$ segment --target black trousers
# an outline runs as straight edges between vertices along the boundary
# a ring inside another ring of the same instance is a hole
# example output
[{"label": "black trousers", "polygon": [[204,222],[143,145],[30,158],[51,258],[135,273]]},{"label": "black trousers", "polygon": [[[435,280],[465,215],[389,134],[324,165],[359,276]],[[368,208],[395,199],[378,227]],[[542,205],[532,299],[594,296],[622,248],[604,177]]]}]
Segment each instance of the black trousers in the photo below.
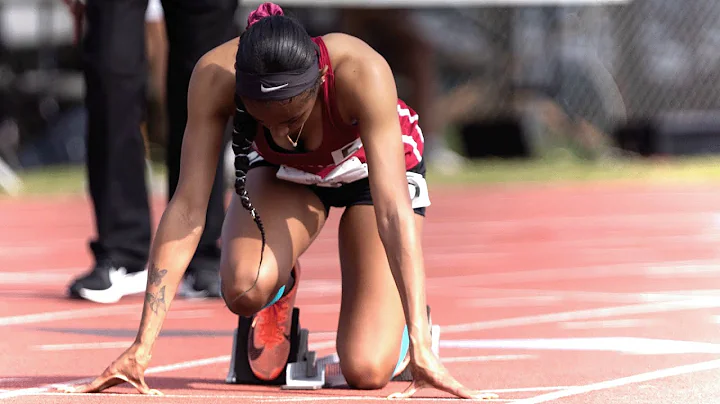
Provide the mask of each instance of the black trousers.
[{"label": "black trousers", "polygon": [[[88,111],[87,158],[88,183],[95,214],[97,237],[89,243],[97,261],[108,259],[132,272],[142,270],[147,263],[151,238],[151,219],[145,177],[145,149],[140,127],[146,105],[147,65],[145,50],[145,14],[148,0],[88,0],[86,10],[87,31],[83,41],[82,52],[86,85],[86,104]],[[234,18],[238,0],[163,0],[169,47],[167,85],[169,128],[167,150],[168,194],[171,199],[178,184],[181,148],[187,117],[187,91],[190,77],[195,64],[203,54],[238,34]],[[220,254],[218,244],[224,215],[222,157],[210,198],[205,229],[188,271],[211,267],[217,271]]]}]

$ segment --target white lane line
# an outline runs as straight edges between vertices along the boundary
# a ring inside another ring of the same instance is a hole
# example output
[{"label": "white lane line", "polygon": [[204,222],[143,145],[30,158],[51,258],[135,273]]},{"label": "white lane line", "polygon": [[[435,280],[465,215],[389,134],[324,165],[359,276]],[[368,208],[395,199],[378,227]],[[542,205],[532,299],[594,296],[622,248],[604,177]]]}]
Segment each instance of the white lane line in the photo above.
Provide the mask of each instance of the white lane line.
[{"label": "white lane line", "polygon": [[[153,367],[146,370],[145,374],[147,375],[198,367],[221,363],[227,363],[231,360],[229,355],[215,357],[177,363],[168,365]],[[29,396],[45,393],[52,389],[56,389],[64,387],[86,383],[95,379],[93,378],[84,378],[46,385],[37,387],[8,391],[0,394],[0,399]]]},{"label": "white lane line", "polygon": [[[216,310],[206,309],[199,309],[195,310],[192,309],[188,310],[182,310],[172,311],[168,312],[166,320],[182,319],[186,319],[205,318],[211,317],[216,314]],[[141,312],[136,314],[141,315]]]},{"label": "white lane line", "polygon": [[462,307],[484,308],[503,307],[528,307],[551,306],[563,301],[563,298],[559,296],[543,295],[539,295],[535,296],[515,296],[507,297],[485,298],[466,298],[457,300],[456,305]]},{"label": "white lane line", "polygon": [[336,338],[337,334],[337,333],[333,331],[334,332],[312,332],[310,333],[310,337],[314,338],[323,339],[332,339]]},{"label": "white lane line", "polygon": [[538,357],[534,355],[519,354],[517,355],[492,355],[476,356],[454,357],[441,357],[441,361],[444,363],[454,363],[477,362],[483,362],[506,361],[512,361],[519,360],[534,359]]},{"label": "white lane line", "polygon": [[[387,397],[372,396],[324,395],[302,396],[287,394],[289,395],[259,395],[239,394],[235,395],[227,394],[167,394],[161,397],[152,397],[160,399],[164,398],[191,399],[210,399],[212,403],[217,399],[236,399],[240,402],[247,402],[252,399],[255,402],[269,403],[274,402],[304,402],[337,401],[388,401]],[[457,398],[415,398],[402,401],[437,402],[458,402]],[[35,394],[37,396],[72,396],[65,393],[57,392],[44,392]],[[494,400],[463,400],[463,402],[511,402],[511,399],[496,399]],[[111,397],[118,398],[118,394],[108,393],[93,393],[91,397]],[[530,391],[542,391],[540,390],[527,390]],[[134,394],[135,397],[139,395]]]},{"label": "white lane line", "polygon": [[608,278],[619,277],[642,276],[654,278],[680,277],[684,278],[691,277],[695,278],[716,277],[720,272],[720,260],[687,260],[685,261],[666,261],[627,263],[612,265],[580,266],[559,266],[547,269],[525,270],[505,272],[497,272],[434,277],[428,280],[428,286],[437,287],[460,286],[465,285],[484,286],[507,283],[550,281],[560,279],[567,280]]},{"label": "white lane line", "polygon": [[492,320],[450,325],[441,325],[441,329],[444,334],[476,331],[481,330],[526,326],[542,323],[551,323],[585,319],[642,314],[689,310],[720,307],[720,298],[697,298],[680,301],[659,302],[644,304],[609,307],[535,315]]},{"label": "white lane line", "polygon": [[649,327],[654,327],[659,324],[659,320],[647,319],[620,319],[616,320],[587,321],[581,322],[582,321],[571,322],[563,322],[558,324],[560,328],[572,330],[604,329],[632,328]]},{"label": "white lane line", "polygon": [[[37,345],[32,347],[33,350],[46,351],[64,351],[87,350],[127,348],[132,344],[132,341],[128,340],[126,341],[85,342],[61,344],[51,344]],[[321,350],[335,347],[335,340],[323,341],[313,342],[309,344],[309,349],[314,350]],[[311,335],[311,339],[325,339],[321,333]],[[0,383],[4,380],[0,379]],[[331,338],[335,336],[334,333]]]},{"label": "white lane line", "polygon": [[461,286],[450,289],[446,288],[429,288],[428,291],[434,294],[441,294],[457,298],[463,298],[470,302],[478,296],[485,296],[483,300],[504,299],[554,299],[558,301],[567,300],[578,301],[624,303],[644,303],[675,300],[686,300],[696,298],[705,298],[720,297],[720,289],[706,289],[666,291],[605,292],[601,291],[573,290],[561,290],[547,289],[487,288],[468,286]]},{"label": "white lane line", "polygon": [[[282,397],[266,399],[260,399],[259,402],[266,403],[300,402],[346,401],[392,401],[385,397],[347,396],[335,395],[337,396],[326,396],[304,397],[298,396]],[[420,402],[427,402],[431,403],[440,402],[458,402],[458,398],[435,398],[430,397],[426,398],[414,398],[401,401]],[[469,399],[462,402],[480,402],[484,403],[491,402],[513,402],[509,399],[493,399],[477,400]]]},{"label": "white lane line", "polygon": [[622,378],[595,383],[582,386],[578,386],[551,393],[549,393],[526,399],[517,400],[512,403],[516,404],[537,404],[549,402],[561,398],[589,393],[594,391],[611,389],[612,388],[664,378],[710,370],[720,369],[720,359],[711,361],[663,369]]},{"label": "white lane line", "polygon": [[490,392],[499,393],[526,392],[547,391],[555,391],[569,389],[577,387],[578,386],[545,386],[541,387],[529,387],[517,388],[495,389],[490,389],[480,390],[480,392],[486,393]]},{"label": "white lane line", "polygon": [[7,326],[25,324],[29,324],[72,319],[99,317],[105,317],[111,315],[117,315],[138,312],[142,309],[142,304],[127,304],[123,305],[118,305],[110,307],[103,307],[87,309],[81,309],[52,312],[11,316],[7,317],[0,317],[0,326]]},{"label": "white lane line", "polygon": [[166,372],[185,369],[198,367],[221,363],[225,363],[230,361],[231,357],[229,354],[221,356],[190,361],[183,362],[161,366],[156,367],[148,369],[144,374],[153,374]]},{"label": "white lane line", "polygon": [[47,351],[67,351],[86,350],[109,349],[115,349],[128,348],[132,345],[132,341],[111,341],[109,342],[81,343],[61,344],[54,344],[40,345],[33,347],[34,350]]},{"label": "white lane line", "polygon": [[440,341],[440,348],[461,349],[499,349],[532,350],[579,351],[598,351],[615,352],[632,355],[661,355],[684,354],[720,354],[720,344],[690,341],[628,337],[586,337],[582,338],[541,338],[451,340]]},{"label": "white lane line", "polygon": [[[163,397],[170,398],[195,398],[218,399],[252,399],[267,400],[280,399],[305,398],[305,396],[279,395],[250,395],[242,393],[234,395],[232,394],[200,394],[167,394]],[[577,386],[540,386],[538,387],[504,388],[505,389],[488,389],[480,390],[481,393],[490,392],[498,394],[507,393],[541,392],[565,390],[579,387]],[[353,396],[328,396],[327,399],[350,400],[385,400],[385,398],[381,397]],[[67,397],[68,393],[49,391],[47,392],[41,392],[31,395],[42,396],[63,396]],[[118,393],[112,393],[102,392],[92,394],[92,397],[118,397]],[[458,401],[454,399],[436,399],[439,400],[449,400]],[[323,398],[313,396],[313,399]]]},{"label": "white lane line", "polygon": [[[142,307],[142,303],[135,303],[133,304],[120,304],[109,306],[97,307],[82,309],[69,310],[0,317],[0,327],[5,326],[32,324],[64,320],[87,318],[96,318],[105,317],[113,315],[123,315],[130,314],[139,318],[141,314]],[[215,314],[215,310],[207,309],[194,309],[196,302],[188,300],[177,300],[173,302],[174,308],[168,315],[168,320],[194,318],[204,318]]]},{"label": "white lane line", "polygon": [[[557,312],[545,314],[507,318],[503,319],[446,325],[440,325],[442,334],[457,333],[525,326],[544,323],[558,323],[577,320],[628,315],[644,314],[720,307],[720,299],[709,297],[695,298],[686,300],[608,307],[575,311]],[[335,338],[335,332],[311,333],[311,335],[326,338]]]},{"label": "white lane line", "polygon": [[7,272],[5,273],[0,273],[0,281],[3,285],[20,284],[27,284],[31,283],[36,284],[54,284],[67,281],[73,274],[58,274],[47,273],[43,274],[25,273],[19,273]]},{"label": "white lane line", "polygon": [[[585,266],[559,266],[547,269],[522,270],[507,272],[440,276],[428,277],[428,288],[442,288],[472,285],[477,286],[486,286],[518,281],[527,282],[578,279],[592,279],[616,277],[641,276],[656,278],[683,277],[702,278],[719,276],[720,272],[720,260],[686,260],[684,261],[663,261],[630,263],[613,265]],[[19,273],[0,274],[0,285],[38,283],[54,284],[67,278],[78,271],[61,274],[57,272],[70,270],[52,270],[48,270]],[[440,266],[445,268],[449,265],[499,254],[476,252],[455,252],[451,253],[433,252],[427,254],[426,261],[430,264]],[[340,294],[340,279],[311,279],[305,280],[300,290],[301,294],[310,296],[335,295]],[[314,266],[335,267],[338,259],[336,253],[324,254],[314,253],[305,258]],[[48,276],[48,272],[56,273]]]},{"label": "white lane line", "polygon": [[308,345],[308,349],[311,350],[319,350],[335,348],[335,341],[333,340],[329,340],[331,341],[326,341],[310,343]]}]

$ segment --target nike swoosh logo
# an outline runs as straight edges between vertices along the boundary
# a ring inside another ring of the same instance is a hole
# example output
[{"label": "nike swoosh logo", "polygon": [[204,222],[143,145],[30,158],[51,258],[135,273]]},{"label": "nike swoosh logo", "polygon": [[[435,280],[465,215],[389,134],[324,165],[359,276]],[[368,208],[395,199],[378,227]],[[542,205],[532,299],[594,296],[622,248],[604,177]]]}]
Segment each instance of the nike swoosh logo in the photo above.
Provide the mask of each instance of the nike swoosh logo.
[{"label": "nike swoosh logo", "polygon": [[[251,328],[249,333],[247,350],[248,354],[248,358],[252,361],[256,360],[261,356],[265,349],[265,346],[257,347],[255,343],[254,334],[254,328]],[[292,343],[290,335],[283,333],[283,336],[286,341]]]},{"label": "nike swoosh logo", "polygon": [[252,327],[249,332],[248,349],[248,357],[250,361],[254,361],[258,359],[262,354],[264,350],[264,346],[258,348],[255,344],[254,339],[254,330]]},{"label": "nike swoosh logo", "polygon": [[286,84],[274,87],[265,87],[265,86],[261,84],[261,91],[264,93],[272,92],[286,87],[290,84],[288,83],[286,83]]}]

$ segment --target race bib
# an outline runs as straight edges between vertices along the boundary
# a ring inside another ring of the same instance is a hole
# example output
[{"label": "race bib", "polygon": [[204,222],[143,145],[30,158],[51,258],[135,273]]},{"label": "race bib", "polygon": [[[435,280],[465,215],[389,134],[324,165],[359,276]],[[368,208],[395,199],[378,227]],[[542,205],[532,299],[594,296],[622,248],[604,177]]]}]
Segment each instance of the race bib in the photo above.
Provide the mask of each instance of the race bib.
[{"label": "race bib", "polygon": [[280,179],[306,185],[314,185],[333,188],[339,187],[344,184],[353,182],[367,177],[368,173],[367,163],[363,163],[356,157],[352,157],[338,166],[324,178],[314,174],[283,165],[278,170],[276,176]]},{"label": "race bib", "polygon": [[[305,185],[313,185],[332,188],[339,187],[347,183],[351,183],[367,177],[368,173],[367,164],[360,162],[357,158],[353,157],[339,166],[330,174],[324,178],[307,172],[283,165],[279,167],[276,176],[279,179]],[[427,182],[425,178],[420,174],[412,172],[406,172],[406,176],[408,185],[408,190],[413,209],[431,206]]]},{"label": "race bib", "polygon": [[335,165],[340,165],[359,150],[363,145],[361,140],[362,139],[358,138],[350,143],[344,146],[340,149],[336,150],[331,153]]}]

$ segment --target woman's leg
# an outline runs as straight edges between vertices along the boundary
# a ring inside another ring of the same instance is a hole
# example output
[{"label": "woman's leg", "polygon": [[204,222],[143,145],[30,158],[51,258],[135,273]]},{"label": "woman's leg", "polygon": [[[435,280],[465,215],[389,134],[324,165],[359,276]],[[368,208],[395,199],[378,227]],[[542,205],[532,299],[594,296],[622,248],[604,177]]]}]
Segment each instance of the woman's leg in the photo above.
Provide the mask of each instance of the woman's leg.
[{"label": "woman's leg", "polygon": [[250,214],[242,207],[237,196],[233,195],[224,223],[221,237],[222,241],[221,275],[223,296],[230,310],[239,315],[250,316],[262,309],[275,295],[280,288],[288,283],[292,269],[298,258],[310,245],[322,228],[325,221],[325,212],[323,204],[311,190],[304,186],[280,180],[275,177],[276,167],[258,167],[249,171],[247,178],[247,191],[264,225],[266,240],[265,251],[258,277],[258,266],[260,262],[261,240],[260,233]]},{"label": "woman's leg", "polygon": [[[401,345],[405,322],[401,301],[376,224],[374,207],[370,205],[357,205],[347,208],[341,220],[339,234],[339,242],[342,273],[342,293],[339,324],[336,344],[342,371],[346,380],[351,387],[361,389],[375,389],[384,387],[390,380],[400,357]],[[423,216],[415,215],[418,231],[422,231]]]},{"label": "woman's leg", "polygon": [[259,167],[251,170],[247,176],[247,191],[263,223],[266,236],[266,246],[259,271],[261,244],[260,232],[248,211],[243,208],[237,196],[233,197],[226,216],[222,233],[222,253],[220,269],[223,297],[228,307],[233,313],[248,317],[257,313],[248,340],[250,366],[257,377],[266,380],[274,379],[284,368],[290,349],[289,337],[295,297],[300,274],[297,261],[321,230],[326,218],[325,208],[317,196],[308,187],[279,180],[275,177],[277,168]]}]

